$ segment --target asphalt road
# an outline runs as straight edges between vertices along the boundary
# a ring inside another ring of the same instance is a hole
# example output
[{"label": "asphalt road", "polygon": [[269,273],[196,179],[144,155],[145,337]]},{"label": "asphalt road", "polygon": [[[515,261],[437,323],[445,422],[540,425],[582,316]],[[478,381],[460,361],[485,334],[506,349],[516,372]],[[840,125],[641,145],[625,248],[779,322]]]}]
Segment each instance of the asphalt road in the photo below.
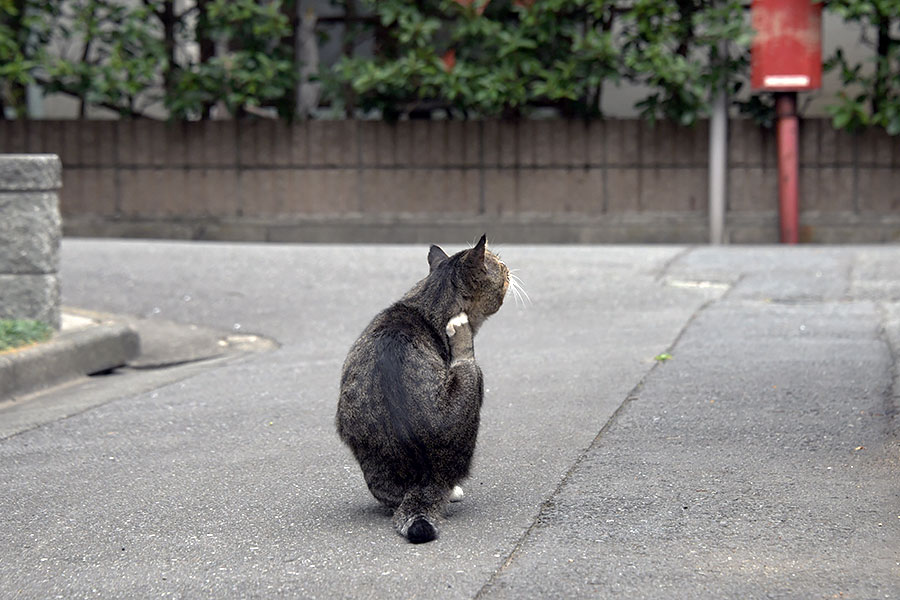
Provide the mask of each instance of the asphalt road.
[{"label": "asphalt road", "polygon": [[533,303],[519,307],[511,300],[481,330],[475,344],[488,387],[474,469],[463,503],[451,506],[437,542],[413,547],[393,532],[388,516],[369,495],[350,453],[338,442],[333,425],[340,366],[348,347],[370,318],[427,273],[426,246],[277,246],[65,240],[62,253],[63,300],[67,305],[266,336],[279,342],[274,351],[172,369],[117,374],[43,395],[31,402],[69,403],[78,408],[0,441],[0,596],[14,598],[90,597],[505,598],[581,597],[900,598],[900,463],[892,349],[900,345],[900,248],[499,247],[502,256],[524,281]]}]

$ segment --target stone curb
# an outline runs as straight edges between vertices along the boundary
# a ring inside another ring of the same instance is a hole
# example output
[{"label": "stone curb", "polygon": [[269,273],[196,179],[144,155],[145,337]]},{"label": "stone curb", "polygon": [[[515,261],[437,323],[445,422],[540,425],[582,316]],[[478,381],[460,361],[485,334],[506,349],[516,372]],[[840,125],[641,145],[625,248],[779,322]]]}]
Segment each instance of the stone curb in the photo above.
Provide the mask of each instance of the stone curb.
[{"label": "stone curb", "polygon": [[85,376],[102,372],[124,365],[139,354],[140,340],[136,331],[126,324],[111,322],[102,322],[70,331],[64,331],[56,335],[49,341],[0,355],[0,401],[9,400],[29,394]]}]

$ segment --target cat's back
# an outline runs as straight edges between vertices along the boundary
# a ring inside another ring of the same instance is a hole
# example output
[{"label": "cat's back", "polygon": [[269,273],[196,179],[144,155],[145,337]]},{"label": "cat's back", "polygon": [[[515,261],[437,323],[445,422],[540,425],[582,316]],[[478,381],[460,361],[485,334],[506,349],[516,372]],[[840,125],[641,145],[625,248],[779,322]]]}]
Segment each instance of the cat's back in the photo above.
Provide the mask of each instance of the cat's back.
[{"label": "cat's back", "polygon": [[370,399],[374,396],[381,396],[385,388],[408,387],[409,383],[426,385],[428,380],[441,381],[449,361],[449,347],[444,337],[414,308],[399,302],[380,312],[369,324],[352,346],[344,362],[341,383],[341,401]]}]

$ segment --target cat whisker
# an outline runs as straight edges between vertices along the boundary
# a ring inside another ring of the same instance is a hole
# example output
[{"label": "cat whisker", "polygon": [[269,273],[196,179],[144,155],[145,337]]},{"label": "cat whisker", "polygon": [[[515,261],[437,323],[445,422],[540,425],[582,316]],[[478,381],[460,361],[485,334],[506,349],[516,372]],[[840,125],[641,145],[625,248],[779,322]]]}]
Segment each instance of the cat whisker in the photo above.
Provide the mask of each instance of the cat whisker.
[{"label": "cat whisker", "polygon": [[517,305],[521,304],[523,308],[528,304],[533,304],[529,296],[525,290],[521,279],[510,270],[509,277],[509,288],[511,289],[516,300]]},{"label": "cat whisker", "polygon": [[509,275],[510,277],[510,287],[513,287],[518,295],[522,298],[523,306],[527,303],[528,304],[533,304],[531,299],[527,292],[524,288],[524,284],[521,279],[511,271]]},{"label": "cat whisker", "polygon": [[512,280],[510,280],[509,290],[512,292],[514,299],[516,305],[519,306],[523,302],[519,292],[516,287]]}]

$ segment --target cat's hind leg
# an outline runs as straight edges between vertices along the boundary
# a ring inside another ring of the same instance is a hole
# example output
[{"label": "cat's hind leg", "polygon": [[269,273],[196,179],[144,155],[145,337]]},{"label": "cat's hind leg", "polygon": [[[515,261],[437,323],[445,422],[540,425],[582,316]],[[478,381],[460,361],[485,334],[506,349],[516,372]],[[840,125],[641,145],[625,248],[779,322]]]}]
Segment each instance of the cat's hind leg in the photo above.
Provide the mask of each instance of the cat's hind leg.
[{"label": "cat's hind leg", "polygon": [[404,497],[404,490],[394,478],[394,474],[388,465],[382,464],[377,461],[371,462],[367,462],[367,468],[363,472],[366,483],[370,492],[377,500],[390,508],[395,509],[400,505]]},{"label": "cat's hind leg", "polygon": [[451,492],[449,499],[450,502],[459,502],[463,500],[465,495],[463,489],[458,485],[456,485]]}]

